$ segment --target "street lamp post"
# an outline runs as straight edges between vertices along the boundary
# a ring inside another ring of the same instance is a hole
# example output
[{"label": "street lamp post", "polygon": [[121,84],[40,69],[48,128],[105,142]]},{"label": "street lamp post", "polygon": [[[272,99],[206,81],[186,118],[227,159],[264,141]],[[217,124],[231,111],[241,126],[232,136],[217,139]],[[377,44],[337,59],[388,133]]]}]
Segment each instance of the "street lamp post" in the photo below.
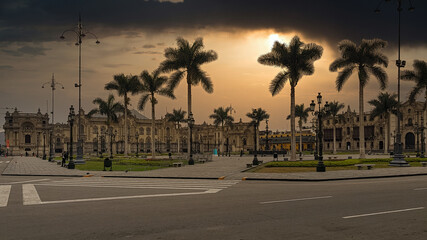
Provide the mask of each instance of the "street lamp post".
[{"label": "street lamp post", "polygon": [[256,121],[253,121],[254,127],[254,156],[252,164],[254,165],[258,165],[259,163],[257,156],[257,135],[256,137],[257,133],[257,126]]},{"label": "street lamp post", "polygon": [[268,118],[266,121],[266,142],[265,147],[266,145],[266,150],[269,151],[269,147],[268,140],[269,142],[268,136],[269,132],[268,127]]},{"label": "street lamp post", "polygon": [[420,128],[421,132],[421,152],[420,157],[422,158],[426,157],[424,156],[425,150],[425,145],[424,128],[424,118],[422,113],[421,115],[421,124]]},{"label": "street lamp post", "polygon": [[190,112],[188,116],[188,124],[190,133],[190,137],[189,142],[190,140],[189,149],[189,159],[188,164],[190,165],[194,165],[194,162],[192,152],[192,129],[194,125],[195,121],[192,112]]},{"label": "street lamp post", "polygon": [[46,87],[45,86],[50,84],[51,89],[52,105],[52,112],[51,110],[52,118],[52,129],[49,130],[49,161],[52,161],[54,156],[54,146],[53,139],[54,121],[54,91],[56,90],[56,86],[59,85],[64,89],[64,87],[61,83],[57,82],[54,78],[54,74],[52,74],[52,78],[51,81],[47,82],[42,85],[42,88]]},{"label": "street lamp post", "polygon": [[[316,170],[318,172],[325,172],[326,168],[323,161],[323,130],[322,115],[323,115],[321,107],[322,99],[321,93],[319,92],[317,97],[317,101],[318,105],[319,108],[317,113],[315,113],[315,104],[313,99],[310,105],[310,110],[314,113],[312,114],[317,114],[318,120],[318,134],[317,132],[318,138],[317,136],[318,142],[318,164]],[[329,112],[329,105],[327,101],[326,102],[323,109],[325,113]]]},{"label": "street lamp post", "polygon": [[77,155],[76,160],[79,162],[84,163],[83,156],[83,141],[81,135],[81,109],[82,111],[81,104],[81,85],[82,87],[81,80],[81,56],[82,38],[88,35],[92,35],[96,40],[95,44],[99,44],[100,42],[95,34],[92,33],[83,29],[83,27],[80,14],[79,15],[79,19],[77,27],[70,29],[66,30],[61,34],[60,39],[65,39],[64,33],[71,32],[75,33],[77,38],[76,37],[77,42],[74,44],[79,47],[78,48],[79,59],[78,70],[78,85],[76,82],[74,86],[79,88],[79,95],[78,122],[78,136]]},{"label": "street lamp post", "polygon": [[116,129],[113,133],[113,128],[111,127],[109,128],[110,140],[110,159],[114,158],[113,157],[113,138],[114,136],[114,140],[117,133],[117,131]]},{"label": "street lamp post", "polygon": [[139,147],[139,135],[138,131],[135,131],[136,145],[136,157],[138,157]]},{"label": "street lamp post", "polygon": [[[392,166],[409,166],[409,164],[405,161],[403,153],[403,145],[401,139],[401,119],[402,115],[399,106],[397,109],[397,126],[396,141],[394,144],[394,152],[393,159],[389,165]],[[406,61],[401,59],[401,20],[401,13],[403,9],[402,6],[402,0],[397,0],[398,5],[397,9],[398,13],[398,58],[396,61],[396,65],[398,69],[398,79],[397,77],[398,83],[398,105],[400,105],[400,88],[401,72],[401,68],[405,67]],[[411,6],[407,9],[412,12],[415,8],[412,6],[411,1],[409,1],[410,5]],[[376,14],[380,12],[379,6],[375,10]],[[386,0],[384,1],[388,2],[391,0]]]},{"label": "street lamp post", "polygon": [[75,167],[75,165],[73,159],[73,126],[75,118],[75,114],[73,105],[71,105],[70,110],[68,117],[68,121],[70,125],[70,148],[69,152],[70,152],[69,156],[69,160],[68,169],[74,169]]},{"label": "street lamp post", "polygon": [[46,139],[46,135],[47,134],[43,133],[43,160],[46,160],[45,145]]}]

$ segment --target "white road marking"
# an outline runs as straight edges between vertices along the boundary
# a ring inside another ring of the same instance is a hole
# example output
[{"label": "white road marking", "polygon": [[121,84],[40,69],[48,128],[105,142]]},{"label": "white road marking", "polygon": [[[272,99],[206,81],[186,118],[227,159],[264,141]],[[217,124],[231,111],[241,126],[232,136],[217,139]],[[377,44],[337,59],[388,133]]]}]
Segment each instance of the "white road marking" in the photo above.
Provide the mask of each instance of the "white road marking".
[{"label": "white road marking", "polygon": [[350,216],[342,217],[345,219],[355,218],[362,217],[378,215],[393,213],[404,212],[408,211],[421,210],[425,208],[423,207],[416,207],[418,208],[413,208],[397,210],[388,211],[373,213],[363,214]]},{"label": "white road marking", "polygon": [[22,185],[23,199],[23,205],[29,205],[40,204],[42,203],[37,191],[33,184],[24,184]]},{"label": "white road marking", "polygon": [[11,185],[3,185],[5,186],[0,186],[0,207],[4,207],[7,206],[10,193],[11,189]]},{"label": "white road marking", "polygon": [[26,181],[14,182],[4,183],[0,183],[0,185],[3,184],[17,184],[26,183],[33,182],[46,181],[50,179],[39,179],[37,180],[30,180]]},{"label": "white road marking", "polygon": [[224,189],[224,187],[220,187],[218,186],[210,188],[204,187],[180,187],[164,186],[160,185],[154,186],[136,186],[116,185],[106,185],[94,184],[90,185],[72,184],[65,185],[59,184],[36,184],[39,186],[50,186],[71,187],[89,187],[110,188],[116,188],[137,189],[165,189],[186,190],[203,190],[215,188],[216,189]]},{"label": "white road marking", "polygon": [[422,190],[427,190],[427,188],[417,188],[413,190],[417,191]]},{"label": "white road marking", "polygon": [[9,163],[11,161],[7,161],[4,163]]},{"label": "white road marking", "polygon": [[280,200],[272,201],[260,202],[260,204],[264,204],[279,203],[286,202],[301,201],[310,200],[321,199],[330,198],[333,196],[321,196],[319,197],[304,198],[296,199]]}]

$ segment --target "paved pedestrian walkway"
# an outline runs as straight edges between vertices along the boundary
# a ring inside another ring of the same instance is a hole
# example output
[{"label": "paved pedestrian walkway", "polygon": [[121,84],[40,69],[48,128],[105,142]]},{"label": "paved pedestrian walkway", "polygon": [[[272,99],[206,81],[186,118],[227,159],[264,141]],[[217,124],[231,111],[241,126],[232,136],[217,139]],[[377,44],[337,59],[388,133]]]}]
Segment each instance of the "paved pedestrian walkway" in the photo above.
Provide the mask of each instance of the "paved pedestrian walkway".
[{"label": "paved pedestrian walkway", "polygon": [[[375,168],[371,170],[355,170],[327,171],[322,173],[314,172],[290,173],[261,173],[245,172],[247,163],[252,163],[253,157],[249,156],[240,157],[236,156],[230,157],[214,157],[212,162],[198,164],[191,166],[187,165],[183,167],[167,168],[149,171],[131,171],[127,172],[123,171],[82,171],[76,169],[72,170],[61,167],[54,162],[50,162],[34,157],[16,157],[8,158],[9,164],[2,174],[7,175],[46,176],[85,176],[89,175],[103,177],[136,177],[159,178],[183,178],[206,179],[223,179],[238,180],[242,179],[251,180],[272,180],[305,181],[319,181],[388,177],[427,175],[427,167],[407,167],[385,168]],[[271,156],[265,157],[260,156],[259,159],[265,162],[273,160]],[[309,159],[310,156],[305,156],[304,159]],[[387,155],[374,157],[388,157]],[[341,158],[347,159],[347,155]],[[357,158],[356,154],[353,158]]]}]

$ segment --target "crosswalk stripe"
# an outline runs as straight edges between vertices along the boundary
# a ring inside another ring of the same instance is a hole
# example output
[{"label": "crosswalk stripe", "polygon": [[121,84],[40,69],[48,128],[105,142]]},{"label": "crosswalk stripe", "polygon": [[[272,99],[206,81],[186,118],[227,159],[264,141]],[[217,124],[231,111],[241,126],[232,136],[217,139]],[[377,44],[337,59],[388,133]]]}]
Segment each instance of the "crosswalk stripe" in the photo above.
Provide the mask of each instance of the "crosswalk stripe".
[{"label": "crosswalk stripe", "polygon": [[36,187],[32,184],[24,184],[22,185],[23,199],[23,205],[29,205],[40,204],[42,203],[37,191],[35,188]]},{"label": "crosswalk stripe", "polygon": [[11,185],[4,185],[0,186],[0,207],[4,207],[7,206],[10,193],[11,189]]}]

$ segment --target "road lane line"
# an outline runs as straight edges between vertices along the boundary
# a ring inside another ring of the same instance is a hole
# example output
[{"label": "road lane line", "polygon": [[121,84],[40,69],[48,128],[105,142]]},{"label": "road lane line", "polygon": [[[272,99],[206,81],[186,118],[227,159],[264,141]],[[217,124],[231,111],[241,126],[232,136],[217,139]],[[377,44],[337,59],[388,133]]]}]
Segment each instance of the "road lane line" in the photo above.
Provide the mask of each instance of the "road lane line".
[{"label": "road lane line", "polygon": [[30,180],[26,181],[14,182],[4,183],[0,183],[1,184],[17,184],[26,183],[33,182],[46,181],[50,179],[40,179],[38,180]]},{"label": "road lane line", "polygon": [[272,201],[260,202],[260,204],[266,204],[277,203],[288,202],[299,201],[312,200],[321,199],[330,198],[333,196],[321,196],[319,197],[304,198],[296,199],[280,200]]},{"label": "road lane line", "polygon": [[142,198],[159,197],[180,196],[195,195],[210,194],[219,192],[222,189],[210,189],[203,192],[199,192],[181,193],[161,194],[144,195],[128,196],[111,197],[95,198],[84,199],[66,200],[50,201],[46,201],[38,203],[36,204],[53,204],[64,203],[85,202],[97,201],[110,200],[116,200],[129,199]]},{"label": "road lane line", "polygon": [[422,190],[427,190],[427,188],[417,188],[413,190],[417,191]]},{"label": "road lane line", "polygon": [[362,217],[378,215],[393,213],[404,212],[408,211],[421,210],[425,208],[423,207],[416,207],[418,208],[413,208],[397,210],[388,211],[373,213],[363,214],[350,216],[342,217],[345,219],[355,218]]},{"label": "road lane line", "polygon": [[41,200],[35,187],[33,184],[24,184],[22,185],[23,199],[23,205],[31,205],[42,204]]},{"label": "road lane line", "polygon": [[0,207],[5,207],[7,206],[10,193],[11,189],[11,185],[3,185],[5,186],[0,186]]}]

